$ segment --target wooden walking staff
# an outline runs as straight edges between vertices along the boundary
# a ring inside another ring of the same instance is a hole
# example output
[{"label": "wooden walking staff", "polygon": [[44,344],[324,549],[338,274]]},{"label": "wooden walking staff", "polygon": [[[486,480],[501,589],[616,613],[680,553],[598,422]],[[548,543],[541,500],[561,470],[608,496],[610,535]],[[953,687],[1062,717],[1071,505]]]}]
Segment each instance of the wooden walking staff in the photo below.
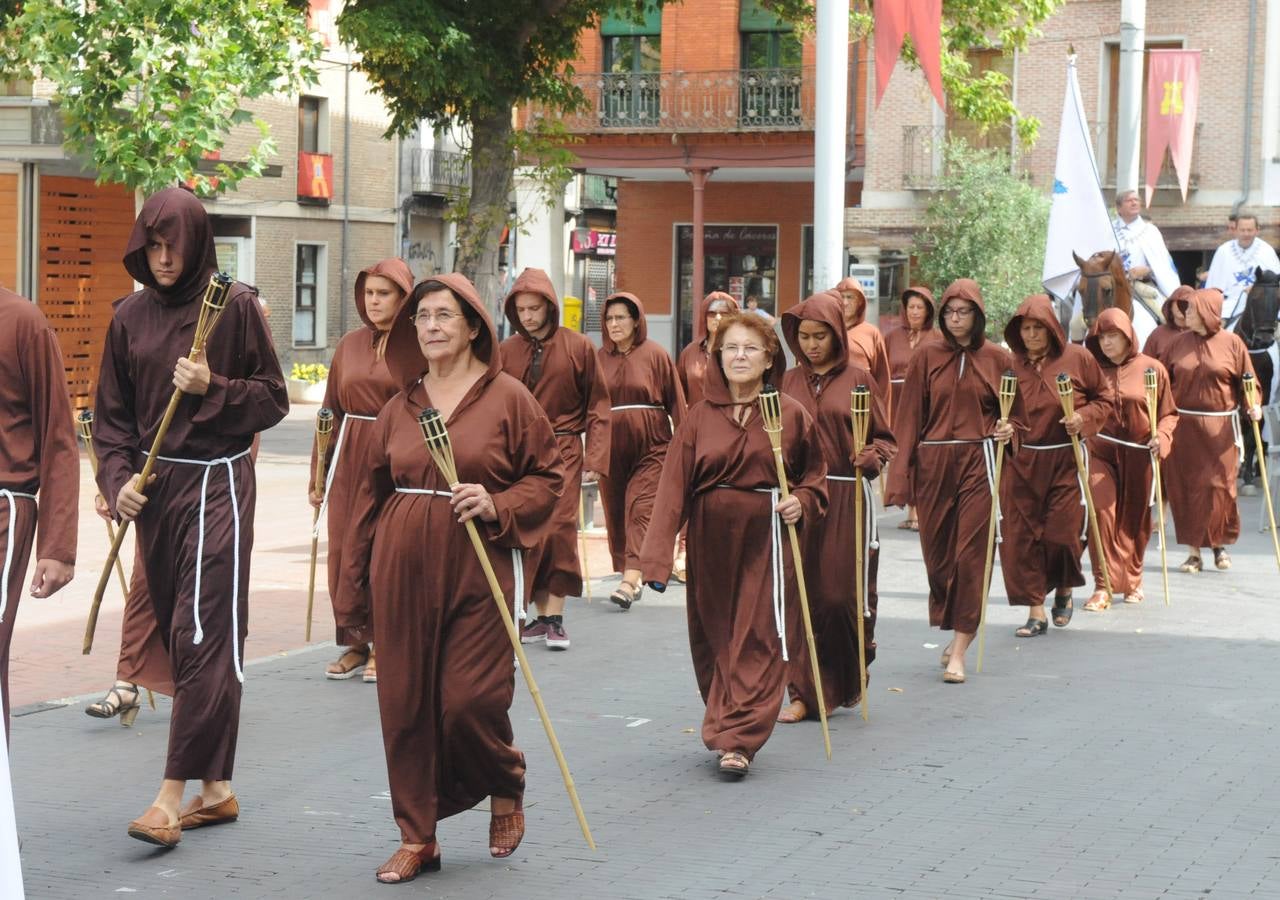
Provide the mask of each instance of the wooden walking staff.
[{"label": "wooden walking staff", "polygon": [[[1280,538],[1277,534],[1276,519],[1273,506],[1266,467],[1265,451],[1261,437],[1258,421],[1250,418],[1254,436],[1266,507],[1268,513],[1271,535],[1278,566],[1280,566]],[[1244,395],[1249,410],[1259,405],[1258,385],[1253,373],[1245,372],[1242,378]]]},{"label": "wooden walking staff", "polygon": [[[553,751],[583,835],[590,849],[596,849],[571,773],[558,741],[521,643],[520,636],[491,563],[487,549],[476,528],[474,520],[468,520],[464,524],[474,550],[486,577],[493,597]],[[434,462],[451,487],[455,487],[459,482],[450,439],[443,418],[436,409],[426,409],[419,415],[418,420],[428,450]]]},{"label": "wooden walking staff", "polygon": [[[99,465],[93,444],[92,427],[94,416],[92,409],[82,409],[78,415],[77,424],[80,435],[84,441],[91,468],[92,474],[96,482]],[[122,563],[117,555],[114,567],[117,573],[125,603],[127,608],[129,601],[128,583],[123,571]],[[112,521],[108,518],[105,523],[109,541],[114,545],[115,539],[115,531]],[[147,692],[149,704],[152,710],[156,709],[153,691],[148,687]],[[96,613],[91,623],[90,628],[96,627]]]},{"label": "wooden walking staff", "polygon": [[[826,757],[830,761],[832,753],[824,697],[803,569],[803,563],[797,534],[794,524],[787,524],[812,674],[814,682]],[[766,384],[760,392],[759,403],[764,429],[770,441],[776,466],[780,497],[785,500],[790,496],[782,453],[782,425],[780,396],[776,387]]]},{"label": "wooden walking staff", "polygon": [[[867,670],[865,640],[865,628],[866,590],[868,586],[864,580],[867,552],[864,516],[865,499],[862,476],[855,466],[855,597],[862,718],[869,723],[869,714],[867,700]],[[867,385],[857,385],[851,394],[852,429],[855,460],[861,453],[866,443],[869,425],[870,395]]]},{"label": "wooden walking staff", "polygon": [[[313,478],[314,492],[323,498],[325,490],[325,461],[329,442],[333,427],[334,417],[332,411],[327,408],[322,408],[318,411],[315,426],[316,463]],[[317,506],[313,512],[313,523],[310,562],[310,568],[305,635],[305,642],[310,643],[318,550],[318,523],[320,510]]]},{"label": "wooden walking staff", "polygon": [[[1070,435],[1075,461],[1083,492],[1091,531],[1091,536],[1097,548],[1095,556],[1101,570],[1105,589],[1109,598],[1113,592],[1090,485],[1089,476],[1078,435]],[[1068,373],[1060,373],[1057,377],[1057,385],[1064,416],[1069,419],[1074,413],[1074,388]]]},{"label": "wooden walking staff", "polygon": [[[983,577],[982,598],[978,631],[977,672],[982,673],[985,638],[986,611],[994,562],[994,552],[999,510],[999,491],[1003,459],[1004,443],[996,442],[992,490],[992,502]],[[1017,390],[1017,379],[1013,370],[1007,370],[1001,377],[999,396],[1000,417],[998,425],[1007,424]]]},{"label": "wooden walking staff", "polygon": [[[1153,453],[1152,460],[1156,507],[1158,512],[1162,577],[1165,607],[1170,606],[1170,593],[1169,589],[1161,471],[1158,453]],[[1150,433],[1153,440],[1158,437],[1157,401],[1158,384],[1157,375],[1155,368],[1147,368],[1144,372],[1145,397],[1150,426]]]},{"label": "wooden walking staff", "polygon": [[[188,359],[196,361],[202,356],[207,340],[225,311],[232,278],[224,273],[216,272],[211,277],[203,297]],[[97,617],[112,567],[118,557],[130,521],[124,520],[118,529],[96,589],[84,640],[83,655],[91,652]],[[158,428],[142,471],[134,481],[134,490],[144,494],[162,444],[183,396],[183,390],[175,388]]]}]

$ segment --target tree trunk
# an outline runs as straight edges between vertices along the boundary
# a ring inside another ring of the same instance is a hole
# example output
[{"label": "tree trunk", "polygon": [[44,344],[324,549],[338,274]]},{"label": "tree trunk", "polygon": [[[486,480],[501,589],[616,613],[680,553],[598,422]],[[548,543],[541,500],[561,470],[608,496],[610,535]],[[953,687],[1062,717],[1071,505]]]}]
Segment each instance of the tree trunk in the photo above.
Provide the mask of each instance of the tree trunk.
[{"label": "tree trunk", "polygon": [[509,201],[513,179],[512,122],[509,107],[484,116],[478,116],[472,121],[471,148],[471,187],[468,215],[458,223],[455,268],[471,279],[497,322],[501,322],[501,302],[498,263],[501,234],[509,219]]}]

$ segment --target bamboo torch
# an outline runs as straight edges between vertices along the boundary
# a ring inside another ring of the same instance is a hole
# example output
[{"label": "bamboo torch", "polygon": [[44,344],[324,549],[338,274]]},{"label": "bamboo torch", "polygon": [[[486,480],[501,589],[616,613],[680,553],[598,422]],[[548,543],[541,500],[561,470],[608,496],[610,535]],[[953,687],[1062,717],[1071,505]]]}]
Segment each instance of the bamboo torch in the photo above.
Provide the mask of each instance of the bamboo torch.
[{"label": "bamboo torch", "polygon": [[[484,544],[476,528],[474,520],[469,520],[463,524],[486,577],[495,602],[556,759],[583,835],[589,848],[596,848],[571,774],[522,646],[520,637]],[[459,483],[451,442],[443,418],[436,409],[426,409],[419,415],[418,420],[427,448],[435,464],[452,488]]]},{"label": "bamboo torch", "polygon": [[[212,275],[203,297],[190,353],[187,358],[194,361],[202,355],[207,341],[225,310],[232,279],[224,273],[218,272]],[[110,576],[130,521],[124,520],[118,529],[96,589],[88,620],[82,653],[86,655],[91,652],[98,613]],[[143,470],[135,480],[134,490],[144,493],[162,443],[183,395],[176,387],[160,422]]]},{"label": "bamboo torch", "polygon": [[591,603],[593,598],[591,590],[588,559],[588,545],[586,532],[585,511],[585,498],[583,492],[580,488],[579,503],[579,538],[583,583],[587,602]]},{"label": "bamboo torch", "polygon": [[[866,592],[868,586],[864,578],[868,549],[866,542],[864,515],[865,500],[862,475],[855,469],[855,596],[859,666],[861,710],[864,721],[869,722],[867,690],[867,673],[864,618],[867,602]],[[851,394],[852,432],[855,459],[860,455],[866,443],[869,426],[870,394],[866,385],[857,385]]]},{"label": "bamboo torch", "polygon": [[[91,409],[82,409],[77,418],[77,424],[80,435],[84,441],[93,476],[96,482],[99,465],[93,444],[92,429],[94,414]],[[119,580],[126,607],[129,602],[128,584],[124,574],[122,563],[117,555],[114,566]],[[105,522],[108,539],[111,544],[115,544],[115,531],[112,521],[108,518]],[[153,691],[148,687],[147,692],[150,709],[156,710]],[[96,605],[89,629],[96,627]]]},{"label": "bamboo torch", "polygon": [[[1161,565],[1165,607],[1170,606],[1170,594],[1168,576],[1166,542],[1161,471],[1158,453],[1152,453],[1152,463],[1160,542]],[[1145,398],[1150,425],[1151,438],[1155,440],[1158,436],[1157,401],[1158,383],[1156,370],[1148,367],[1144,373]]]},{"label": "bamboo torch", "polygon": [[[315,428],[316,461],[313,477],[313,488],[315,493],[323,498],[325,490],[325,465],[328,446],[333,427],[334,417],[332,411],[327,408],[321,408],[317,414]],[[307,609],[305,632],[305,642],[311,642],[311,634],[319,538],[317,529],[320,510],[317,506],[313,512],[313,519]]]},{"label": "bamboo torch", "polygon": [[[1256,452],[1259,465],[1266,507],[1268,513],[1271,535],[1278,566],[1280,566],[1280,538],[1277,534],[1276,521],[1268,480],[1265,451],[1262,441],[1258,421],[1250,419],[1255,440]],[[1258,405],[1258,385],[1252,372],[1245,372],[1242,379],[1247,409],[1251,409]]]},{"label": "bamboo torch", "polygon": [[[806,638],[824,742],[826,758],[831,760],[831,746],[824,697],[803,569],[803,562],[796,530],[794,524],[787,524]],[[780,496],[783,500],[790,496],[782,453],[782,426],[780,396],[775,386],[765,385],[759,394],[759,403],[764,429],[769,438],[776,465]]]},{"label": "bamboo torch", "polygon": [[[1092,539],[1097,547],[1096,559],[1102,572],[1105,589],[1109,598],[1113,592],[1090,485],[1088,473],[1078,435],[1070,435],[1074,456],[1084,495]],[[1066,418],[1070,418],[1074,413],[1074,388],[1069,375],[1064,372],[1057,375],[1057,385],[1061,404]]]},{"label": "bamboo torch", "polygon": [[[992,490],[992,503],[989,523],[978,633],[977,672],[982,673],[985,640],[985,624],[989,593],[994,561],[994,553],[997,524],[999,513],[999,493],[1004,449],[1005,444],[997,441],[995,451],[994,476]],[[1017,390],[1017,378],[1012,370],[1006,370],[1001,379],[998,398],[1000,410],[999,425],[1007,424]]]}]

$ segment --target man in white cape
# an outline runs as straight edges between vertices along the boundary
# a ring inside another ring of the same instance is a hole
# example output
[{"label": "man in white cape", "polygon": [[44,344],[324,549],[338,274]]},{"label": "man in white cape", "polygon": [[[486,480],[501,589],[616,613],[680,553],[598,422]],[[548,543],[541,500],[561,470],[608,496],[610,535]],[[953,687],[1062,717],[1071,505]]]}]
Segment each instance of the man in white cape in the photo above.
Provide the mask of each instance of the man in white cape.
[{"label": "man in white cape", "polygon": [[1257,267],[1267,271],[1280,272],[1280,259],[1273,248],[1258,236],[1259,229],[1257,215],[1242,211],[1238,214],[1236,238],[1220,245],[1214,254],[1206,280],[1206,288],[1218,288],[1224,294],[1223,315],[1223,327],[1229,327],[1243,314],[1248,293],[1254,283]]}]

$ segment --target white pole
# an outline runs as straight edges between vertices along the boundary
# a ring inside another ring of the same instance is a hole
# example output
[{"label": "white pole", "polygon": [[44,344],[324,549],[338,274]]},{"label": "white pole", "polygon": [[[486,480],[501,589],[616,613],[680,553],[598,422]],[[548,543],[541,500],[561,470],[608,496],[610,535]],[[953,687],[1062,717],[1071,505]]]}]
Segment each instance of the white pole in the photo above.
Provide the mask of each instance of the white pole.
[{"label": "white pole", "polygon": [[1117,190],[1139,189],[1139,155],[1143,93],[1145,87],[1143,83],[1145,36],[1145,0],[1121,0],[1119,82],[1118,86],[1116,185]]},{"label": "white pole", "polygon": [[817,0],[816,44],[817,60],[816,75],[814,202],[814,291],[834,287],[842,276],[842,255],[844,239],[844,213],[849,27],[849,0]]}]

